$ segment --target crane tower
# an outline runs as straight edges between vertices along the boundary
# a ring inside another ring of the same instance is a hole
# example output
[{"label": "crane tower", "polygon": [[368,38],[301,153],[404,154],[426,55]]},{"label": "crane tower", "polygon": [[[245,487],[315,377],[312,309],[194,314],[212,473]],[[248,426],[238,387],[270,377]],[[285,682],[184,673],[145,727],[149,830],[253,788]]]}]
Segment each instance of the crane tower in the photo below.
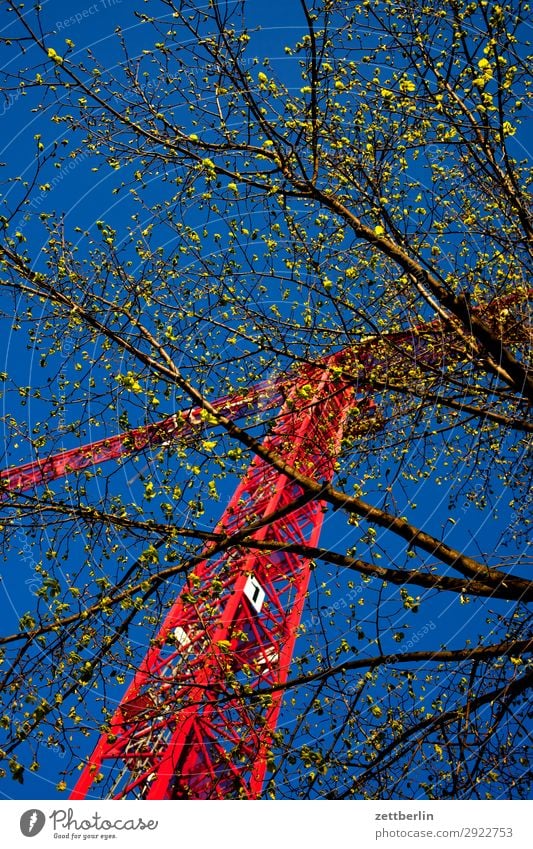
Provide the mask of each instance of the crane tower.
[{"label": "crane tower", "polygon": [[[444,360],[461,359],[465,353],[449,346],[453,331],[436,320],[407,333],[387,334],[298,369],[288,376],[252,387],[246,394],[226,397],[213,403],[213,409],[235,419],[265,407],[282,406],[275,425],[263,444],[263,457],[256,456],[233,495],[216,528],[217,537],[204,548],[130,682],[125,693],[80,774],[72,793],[73,800],[92,796],[121,799],[254,799],[260,796],[272,754],[275,730],[310,577],[310,558],[297,547],[317,545],[326,507],[283,471],[283,465],[324,484],[332,481],[343,438],[381,427],[372,396],[370,372],[378,368],[383,376],[409,356],[423,369],[441,368]],[[101,462],[178,439],[191,443],[202,421],[201,408],[192,409],[183,414],[1,473],[3,490],[19,491]],[[517,295],[495,300],[483,317],[491,321],[503,304],[513,303]],[[284,461],[269,463],[269,454]]]}]

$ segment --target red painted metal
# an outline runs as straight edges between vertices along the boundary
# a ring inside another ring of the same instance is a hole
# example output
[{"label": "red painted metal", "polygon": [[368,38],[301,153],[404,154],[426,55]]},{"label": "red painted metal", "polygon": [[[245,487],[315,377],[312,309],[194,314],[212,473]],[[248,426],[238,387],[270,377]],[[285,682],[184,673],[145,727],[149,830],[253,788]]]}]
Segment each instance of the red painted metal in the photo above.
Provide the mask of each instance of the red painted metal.
[{"label": "red painted metal", "polygon": [[[206,418],[201,408],[197,406],[178,413],[154,423],[136,428],[77,447],[0,472],[0,490],[22,492],[101,463],[135,454],[142,450],[167,445],[176,441],[187,444],[194,442],[199,428],[203,427]],[[237,393],[214,400],[211,404],[215,411],[233,420],[278,406],[298,375],[296,371],[293,375],[283,375],[276,379],[259,382],[248,388],[242,393]],[[440,335],[440,325],[432,323],[424,326],[414,333],[405,332],[387,335],[383,337],[391,347],[388,356],[392,361],[397,356],[394,345],[401,349],[403,357],[411,350],[416,358],[425,357],[424,350],[432,352],[430,359],[434,360],[434,339],[435,325]],[[357,385],[368,387],[365,371],[372,360],[375,343],[372,338],[357,345],[357,358],[352,351],[341,351],[334,357],[351,375]],[[316,363],[318,371],[327,367],[328,358]],[[383,350],[379,358],[382,366],[386,363]]]},{"label": "red painted metal", "polygon": [[[112,719],[78,781],[72,799],[83,799],[91,790],[113,798],[182,799],[257,798],[261,792],[282,697],[279,691],[268,697],[253,698],[254,691],[286,681],[310,575],[308,559],[285,550],[255,551],[237,544],[217,555],[206,549],[204,560],[194,569]],[[355,390],[327,367],[303,367],[293,385],[272,433],[263,444],[304,473],[325,481],[331,481],[346,419]],[[255,521],[261,525],[253,534],[254,539],[279,543],[317,543],[324,514],[322,503],[303,499],[300,487],[257,456],[224,512],[216,531],[233,535]],[[366,429],[374,406],[362,398],[358,403],[360,422]],[[270,523],[267,518],[281,511],[285,514]]]},{"label": "red painted metal", "polygon": [[[111,459],[115,459],[179,440],[186,443],[192,441],[203,421],[201,407],[193,407],[157,422],[106,438],[10,469],[0,471],[0,489],[20,492]],[[449,344],[453,335],[439,319],[418,326],[411,330],[366,338],[353,347],[335,354],[336,361],[343,366],[359,386],[369,389],[367,373],[372,364],[379,364],[384,373],[388,364],[397,362],[410,355],[419,364],[423,361],[431,367],[450,359]],[[212,401],[212,408],[234,420],[261,410],[266,410],[279,405],[286,390],[296,378],[297,371],[294,375],[282,375],[278,378],[257,383],[241,392]],[[506,307],[532,296],[533,288],[495,299],[489,304],[475,309],[489,325],[496,319],[499,331],[514,333],[517,326],[511,321],[509,328],[502,325],[501,319]],[[316,365],[325,368],[330,359],[317,360]]]},{"label": "red painted metal", "polygon": [[[72,472],[78,472],[103,462],[138,453],[142,450],[167,445],[178,440],[182,443],[191,443],[205,423],[205,417],[201,407],[193,407],[159,421],[102,439],[83,446],[60,452],[50,457],[36,460],[12,469],[0,471],[0,485],[6,490],[21,492],[65,476]],[[281,400],[280,387],[276,380],[259,382],[247,390],[245,394],[236,393],[213,401],[212,406],[217,412],[237,420],[243,416],[279,405]]]},{"label": "red painted metal", "polygon": [[[286,682],[310,574],[309,559],[279,547],[289,543],[317,544],[325,508],[320,501],[306,499],[299,485],[256,456],[215,529],[234,538],[223,552],[210,543],[169,613],[78,780],[71,798],[80,799],[92,794],[123,799],[192,799],[258,798],[261,793],[282,698],[279,688],[267,697],[257,692]],[[450,330],[438,320],[412,330],[364,340],[357,347],[300,368],[298,372],[213,402],[214,409],[234,419],[284,403],[274,429],[263,445],[315,480],[332,481],[342,436],[355,436],[382,425],[371,396],[369,373],[377,366],[384,377],[410,357],[419,365],[439,369],[450,359]],[[5,490],[20,491],[102,462],[175,441],[192,442],[205,414],[198,406],[159,422],[0,473]],[[514,294],[495,301],[481,313],[491,324],[503,307],[519,298]],[[254,540],[273,543],[273,550],[239,546],[239,533],[250,527]]]}]

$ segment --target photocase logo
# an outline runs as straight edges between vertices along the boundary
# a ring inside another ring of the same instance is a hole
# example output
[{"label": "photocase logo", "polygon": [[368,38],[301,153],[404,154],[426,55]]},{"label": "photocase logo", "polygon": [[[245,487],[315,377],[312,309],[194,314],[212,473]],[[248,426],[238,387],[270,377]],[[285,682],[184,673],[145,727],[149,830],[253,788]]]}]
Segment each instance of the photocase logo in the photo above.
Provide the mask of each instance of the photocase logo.
[{"label": "photocase logo", "polygon": [[46,821],[45,813],[37,809],[31,809],[22,814],[20,821],[20,829],[23,835],[27,837],[33,837],[40,833],[44,826]]}]

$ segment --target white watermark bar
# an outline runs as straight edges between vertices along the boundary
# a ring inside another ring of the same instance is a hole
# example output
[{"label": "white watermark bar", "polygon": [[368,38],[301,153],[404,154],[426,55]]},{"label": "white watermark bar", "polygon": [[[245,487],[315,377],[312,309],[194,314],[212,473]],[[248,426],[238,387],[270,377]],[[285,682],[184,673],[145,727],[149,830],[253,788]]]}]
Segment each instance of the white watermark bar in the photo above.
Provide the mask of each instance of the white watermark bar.
[{"label": "white watermark bar", "polygon": [[407,801],[254,801],[242,803],[238,809],[232,801],[170,801],[152,802],[102,801],[64,802],[30,800],[14,801],[2,801],[3,846],[42,849],[64,845],[104,845],[132,849],[194,845],[198,849],[234,849],[239,845],[251,845],[256,849],[272,849],[272,845],[317,848],[339,846],[365,849],[372,846],[390,848],[473,847],[486,846],[519,849],[530,845],[532,801],[447,801],[443,802]]}]

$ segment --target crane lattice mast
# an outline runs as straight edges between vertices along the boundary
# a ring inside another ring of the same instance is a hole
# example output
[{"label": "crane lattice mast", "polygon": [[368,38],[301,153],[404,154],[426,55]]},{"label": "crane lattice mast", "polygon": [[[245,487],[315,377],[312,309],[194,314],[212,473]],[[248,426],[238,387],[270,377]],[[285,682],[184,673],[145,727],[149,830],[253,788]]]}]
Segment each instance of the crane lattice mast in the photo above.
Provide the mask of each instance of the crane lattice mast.
[{"label": "crane lattice mast", "polygon": [[[309,558],[293,550],[299,545],[317,545],[326,505],[306,495],[301,486],[262,457],[256,456],[219,521],[216,532],[229,541],[225,547],[210,541],[168,613],[76,783],[73,800],[93,795],[121,799],[254,799],[260,796],[272,751],[272,744],[310,576]],[[252,387],[245,396],[238,394],[213,402],[212,409],[234,419],[283,404],[275,425],[262,447],[304,475],[328,484],[332,480],[348,420],[352,437],[381,426],[372,395],[370,372],[377,367],[382,375],[409,356],[422,368],[437,369],[451,356],[445,349],[451,332],[439,321],[422,325],[413,332],[383,335],[311,365],[303,365],[293,375]],[[193,442],[204,417],[198,407],[156,423],[0,473],[4,489],[18,492],[101,462],[175,441]],[[515,301],[515,295],[493,303],[488,319],[503,305]],[[246,532],[246,544],[239,545],[239,532]]]},{"label": "crane lattice mast", "polygon": [[[112,798],[183,799],[257,798],[261,792],[283,693],[254,697],[254,692],[285,683],[310,575],[309,559],[283,549],[283,544],[317,544],[324,513],[322,503],[304,498],[302,488],[257,456],[231,499],[216,530],[227,537],[257,523],[253,539],[282,546],[270,552],[234,545],[212,556],[207,546],[204,559],[191,573],[113,717],[77,783],[73,798],[84,798],[98,782]],[[293,382],[274,429],[262,445],[303,473],[325,481],[331,481],[345,421],[355,389],[334,379],[330,368],[305,367]]]}]

